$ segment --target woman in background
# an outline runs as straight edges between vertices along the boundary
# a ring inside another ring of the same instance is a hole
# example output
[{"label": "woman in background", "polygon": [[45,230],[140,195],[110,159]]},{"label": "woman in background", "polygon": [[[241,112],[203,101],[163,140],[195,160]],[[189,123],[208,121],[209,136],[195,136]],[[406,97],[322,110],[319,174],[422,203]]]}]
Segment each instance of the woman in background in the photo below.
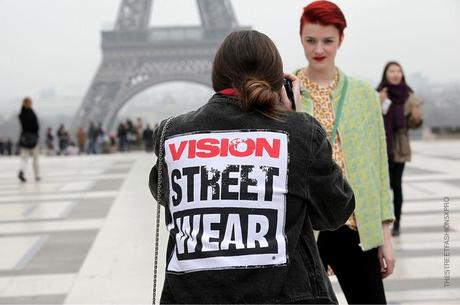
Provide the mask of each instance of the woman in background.
[{"label": "woman in background", "polygon": [[57,132],[58,144],[59,146],[58,155],[67,155],[67,147],[68,147],[70,143],[70,139],[68,130],[65,128],[64,124],[61,124]]},{"label": "woman in background", "polygon": [[393,236],[400,236],[400,223],[403,200],[402,185],[402,179],[405,163],[411,161],[411,151],[408,130],[418,128],[423,124],[420,107],[420,101],[414,94],[412,89],[407,85],[401,65],[397,62],[391,61],[386,64],[381,81],[377,89],[382,105],[382,111],[384,119],[389,165],[390,180],[390,184],[393,191],[393,200],[395,216],[395,220],[392,231]]},{"label": "woman in background", "polygon": [[36,181],[41,181],[39,165],[39,147],[38,143],[39,139],[39,121],[32,107],[32,99],[28,97],[23,99],[23,103],[19,117],[21,128],[21,132],[19,144],[21,157],[21,166],[18,175],[19,180],[22,182],[26,182],[25,173],[29,157],[32,157],[33,163],[33,169]]}]

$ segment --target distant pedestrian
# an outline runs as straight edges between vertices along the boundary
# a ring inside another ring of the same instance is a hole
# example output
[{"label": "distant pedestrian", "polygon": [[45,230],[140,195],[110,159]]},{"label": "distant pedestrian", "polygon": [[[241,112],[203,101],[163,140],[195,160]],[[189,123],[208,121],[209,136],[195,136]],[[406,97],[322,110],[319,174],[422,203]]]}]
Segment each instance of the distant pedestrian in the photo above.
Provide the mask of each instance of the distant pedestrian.
[{"label": "distant pedestrian", "polygon": [[3,138],[0,138],[0,155],[4,155],[5,147],[5,143]]},{"label": "distant pedestrian", "polygon": [[128,132],[126,127],[124,123],[120,123],[118,127],[117,133],[118,143],[118,148],[120,152],[124,152],[128,150],[129,150],[129,145],[127,132]]},{"label": "distant pedestrian", "polygon": [[382,108],[386,137],[388,158],[389,162],[390,185],[393,191],[393,200],[395,216],[396,219],[393,225],[392,232],[393,236],[400,236],[400,222],[403,202],[402,179],[405,163],[411,161],[411,151],[408,132],[411,129],[419,128],[423,122],[420,108],[421,102],[415,95],[412,89],[407,85],[401,65],[393,61],[386,64],[381,81],[377,89],[379,92]]},{"label": "distant pedestrian", "polygon": [[99,151],[104,154],[106,154],[110,153],[111,147],[111,143],[110,138],[108,134],[102,127],[100,130],[100,133],[98,139],[98,144],[100,148],[100,150]]},{"label": "distant pedestrian", "polygon": [[133,123],[131,119],[127,119],[125,126],[126,126],[127,132],[127,138],[129,143],[129,147],[133,147],[135,145],[136,139],[136,131]]},{"label": "distant pedestrian", "polygon": [[110,153],[115,153],[117,150],[117,143],[115,134],[112,131],[112,134],[111,132],[109,136],[110,146]]},{"label": "distant pedestrian", "polygon": [[50,128],[49,126],[47,129],[46,137],[46,141],[47,155],[54,155],[55,151],[54,142],[54,137],[51,126]]},{"label": "distant pedestrian", "polygon": [[146,128],[143,132],[143,140],[146,152],[152,152],[153,150],[154,143],[153,140],[153,130],[150,128],[150,124],[147,124]]},{"label": "distant pedestrian", "polygon": [[97,154],[97,143],[98,133],[98,129],[94,124],[93,122],[90,122],[90,126],[89,126],[87,134],[89,141],[89,143],[87,151],[88,154]]},{"label": "distant pedestrian", "polygon": [[86,140],[86,132],[81,128],[82,127],[78,128],[76,135],[77,143],[79,150],[79,154],[83,154],[85,152]]},{"label": "distant pedestrian", "polygon": [[144,124],[142,118],[138,117],[137,120],[135,127],[136,143],[136,145],[140,147],[142,143],[143,133],[144,128]]},{"label": "distant pedestrian", "polygon": [[[24,98],[19,118],[21,126],[21,133],[19,142],[21,158],[21,165],[18,176],[21,182],[26,182],[25,173],[29,157],[32,157],[33,161],[33,169],[36,182],[41,180],[39,168],[39,148],[38,144],[39,136],[39,122],[37,117],[32,108],[32,101],[30,97]],[[11,139],[8,145],[9,154],[11,154],[12,146]]]},{"label": "distant pedestrian", "polygon": [[7,138],[7,140],[5,144],[5,151],[6,155],[11,156],[13,152],[13,144],[11,138]]},{"label": "distant pedestrian", "polygon": [[65,154],[69,156],[74,156],[79,154],[79,149],[72,140],[67,145]]},{"label": "distant pedestrian", "polygon": [[102,125],[102,122],[99,122],[97,128],[97,136],[96,141],[97,153],[103,153],[104,147],[103,148],[104,144],[105,132]]},{"label": "distant pedestrian", "polygon": [[59,145],[59,148],[58,155],[62,155],[62,154],[66,155],[67,153],[67,147],[69,146],[70,140],[69,132],[68,131],[63,124],[61,124],[57,132],[57,136]]}]

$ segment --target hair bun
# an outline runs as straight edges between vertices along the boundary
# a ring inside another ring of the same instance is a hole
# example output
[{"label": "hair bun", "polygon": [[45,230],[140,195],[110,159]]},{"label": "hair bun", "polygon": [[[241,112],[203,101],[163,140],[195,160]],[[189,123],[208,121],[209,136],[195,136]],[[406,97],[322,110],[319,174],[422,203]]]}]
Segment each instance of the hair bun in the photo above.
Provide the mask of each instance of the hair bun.
[{"label": "hair bun", "polygon": [[254,79],[248,79],[243,86],[243,94],[246,98],[247,102],[247,110],[251,110],[255,108],[262,110],[265,109],[270,109],[275,103],[279,102],[280,98],[279,94],[273,90],[268,82],[266,81]]}]

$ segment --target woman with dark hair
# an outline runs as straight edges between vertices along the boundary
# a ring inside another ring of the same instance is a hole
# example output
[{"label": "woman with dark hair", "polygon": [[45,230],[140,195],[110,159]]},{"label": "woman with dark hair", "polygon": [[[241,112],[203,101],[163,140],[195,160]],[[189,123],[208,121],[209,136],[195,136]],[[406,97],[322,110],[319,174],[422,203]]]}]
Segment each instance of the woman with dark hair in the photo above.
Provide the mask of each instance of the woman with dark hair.
[{"label": "woman with dark hair", "polygon": [[32,99],[28,97],[23,99],[20,115],[19,113],[19,119],[21,127],[21,133],[19,143],[21,158],[21,166],[18,175],[19,180],[22,182],[26,182],[25,173],[29,157],[32,157],[33,163],[33,169],[36,181],[41,181],[39,165],[39,147],[38,143],[39,137],[39,121],[32,107]]},{"label": "woman with dark hair", "polygon": [[67,149],[70,143],[70,138],[68,130],[65,128],[64,124],[61,124],[57,132],[58,144],[59,146],[58,155],[67,155]]},{"label": "woman with dark hair", "polygon": [[412,89],[407,85],[401,65],[396,62],[392,61],[387,63],[384,69],[381,82],[377,88],[382,104],[382,113],[383,113],[389,163],[390,185],[393,191],[393,200],[395,216],[395,221],[392,230],[392,236],[400,236],[400,221],[403,201],[402,186],[402,179],[405,163],[411,161],[411,151],[409,139],[408,130],[418,128],[422,125],[422,120],[420,107],[421,103],[419,99],[415,96]]},{"label": "woman with dark hair", "polygon": [[301,110],[314,116],[324,127],[333,146],[333,158],[340,166],[355,193],[356,201],[356,209],[345,225],[337,230],[320,232],[317,241],[320,255],[325,268],[336,275],[349,304],[380,304],[387,303],[382,279],[390,275],[393,271],[395,261],[392,248],[390,226],[394,219],[393,209],[390,199],[390,192],[384,128],[378,96],[371,85],[347,75],[335,65],[336,54],[344,41],[344,30],[347,24],[344,14],[337,5],[329,1],[315,1],[304,8],[300,20],[300,37],[308,65],[296,72],[303,88]]},{"label": "woman with dark hair", "polygon": [[212,82],[216,94],[204,105],[196,110],[162,122],[155,132],[155,153],[159,157],[150,174],[149,184],[152,194],[166,209],[166,224],[170,234],[167,250],[166,274],[160,303],[247,303],[338,303],[320,259],[312,230],[334,230],[343,224],[354,209],[353,192],[343,178],[339,168],[332,160],[331,147],[320,124],[307,114],[291,111],[291,103],[283,86],[285,76],[292,81],[295,102],[299,102],[300,96],[298,78],[283,73],[282,60],[274,44],[267,36],[256,31],[241,31],[230,34],[223,42],[216,54],[213,65]]}]

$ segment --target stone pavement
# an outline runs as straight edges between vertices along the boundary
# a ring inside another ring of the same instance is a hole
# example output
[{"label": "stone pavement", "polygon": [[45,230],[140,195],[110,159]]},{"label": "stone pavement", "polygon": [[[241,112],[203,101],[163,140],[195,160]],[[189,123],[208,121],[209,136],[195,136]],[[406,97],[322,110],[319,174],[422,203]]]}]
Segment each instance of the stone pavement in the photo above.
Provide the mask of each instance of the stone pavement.
[{"label": "stone pavement", "polygon": [[[154,160],[153,156],[143,153],[132,153],[98,156],[62,157],[41,157],[43,182],[20,184],[16,178],[19,159],[2,157],[0,163],[0,304],[145,304],[151,302],[152,287],[154,218],[155,204],[147,188],[147,177]],[[460,205],[460,141],[413,142],[414,160],[406,166],[404,182],[405,202],[403,208],[402,234],[393,241],[397,259],[395,274],[384,281],[387,292],[387,300],[392,304],[460,304]],[[162,223],[160,270],[164,270],[167,233]],[[336,279],[332,278],[340,302],[346,304]],[[445,217],[448,225],[448,244],[445,244]],[[450,269],[450,278],[444,279],[444,270]],[[449,246],[449,256],[444,255],[445,246]],[[164,279],[160,273],[159,283]],[[444,288],[447,279],[450,285]]]}]

